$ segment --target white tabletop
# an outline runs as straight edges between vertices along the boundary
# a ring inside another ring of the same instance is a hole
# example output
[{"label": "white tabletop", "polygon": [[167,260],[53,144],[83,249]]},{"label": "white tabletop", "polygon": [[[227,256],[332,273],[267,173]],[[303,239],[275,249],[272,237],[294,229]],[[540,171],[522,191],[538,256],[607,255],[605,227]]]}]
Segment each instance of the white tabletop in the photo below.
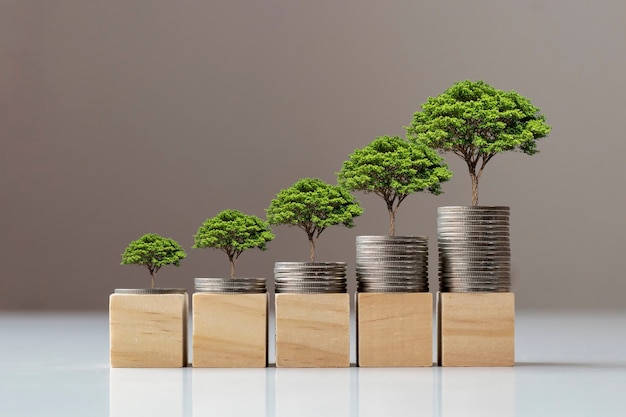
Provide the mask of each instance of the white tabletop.
[{"label": "white tabletop", "polygon": [[196,369],[110,369],[108,362],[108,321],[106,314],[83,313],[65,314],[38,313],[28,314],[0,313],[0,416],[169,416],[397,416],[604,416],[625,416],[626,407],[626,312],[540,312],[518,311],[516,319],[516,366],[512,368],[430,368],[372,369],[352,367],[345,369]]}]

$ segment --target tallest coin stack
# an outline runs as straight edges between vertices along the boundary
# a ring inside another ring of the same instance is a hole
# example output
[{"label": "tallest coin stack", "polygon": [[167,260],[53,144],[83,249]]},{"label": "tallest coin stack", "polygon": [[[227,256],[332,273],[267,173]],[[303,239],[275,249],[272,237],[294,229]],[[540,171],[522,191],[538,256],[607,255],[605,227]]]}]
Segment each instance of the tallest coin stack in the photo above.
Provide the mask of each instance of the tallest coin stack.
[{"label": "tallest coin stack", "polygon": [[439,275],[441,292],[510,292],[511,283],[510,262],[509,218],[510,212],[509,207],[487,206],[452,206],[438,208],[438,221]]}]

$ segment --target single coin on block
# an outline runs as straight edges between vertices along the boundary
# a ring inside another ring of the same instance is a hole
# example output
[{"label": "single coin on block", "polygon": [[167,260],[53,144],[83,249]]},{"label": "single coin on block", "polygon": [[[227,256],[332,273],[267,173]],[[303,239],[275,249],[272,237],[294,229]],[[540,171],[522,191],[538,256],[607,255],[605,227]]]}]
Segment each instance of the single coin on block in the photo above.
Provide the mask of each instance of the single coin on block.
[{"label": "single coin on block", "polygon": [[406,292],[408,293],[357,293],[357,362],[360,367],[417,367],[433,365],[433,298],[431,293]]},{"label": "single coin on block", "polygon": [[515,317],[514,294],[510,292],[496,293],[481,292],[471,293],[440,293],[438,295],[438,363],[442,366],[495,367],[513,366],[515,361],[514,348],[514,323]]},{"label": "single coin on block", "polygon": [[187,366],[188,294],[183,290],[157,290],[116,290],[114,294],[110,294],[109,305],[110,345],[110,363],[112,368],[171,368]]},{"label": "single coin on block", "polygon": [[198,292],[193,295],[193,367],[236,368],[267,367],[267,321],[268,299],[267,293],[248,294],[242,293],[225,294]]},{"label": "single coin on block", "polygon": [[276,337],[276,367],[350,367],[350,306],[349,293],[278,293],[275,297]]}]

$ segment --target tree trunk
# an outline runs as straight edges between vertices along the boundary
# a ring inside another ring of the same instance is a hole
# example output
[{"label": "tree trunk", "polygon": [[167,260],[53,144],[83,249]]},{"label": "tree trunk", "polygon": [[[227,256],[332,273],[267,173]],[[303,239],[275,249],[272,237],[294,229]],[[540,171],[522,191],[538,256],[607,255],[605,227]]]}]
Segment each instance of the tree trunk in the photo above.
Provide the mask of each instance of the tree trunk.
[{"label": "tree trunk", "polygon": [[233,256],[229,256],[230,266],[230,277],[232,280],[235,276],[235,260]]},{"label": "tree trunk", "polygon": [[395,234],[395,213],[393,209],[392,208],[388,208],[389,220],[390,224],[389,233],[390,236],[394,236]]},{"label": "tree trunk", "polygon": [[470,176],[472,181],[472,206],[476,206],[478,202],[478,184],[479,176],[474,173],[475,172],[470,172]]},{"label": "tree trunk", "polygon": [[315,239],[313,238],[309,238],[310,246],[310,262],[315,262]]},{"label": "tree trunk", "polygon": [[153,271],[150,271],[151,275],[151,287],[153,290],[155,283],[155,275]]}]

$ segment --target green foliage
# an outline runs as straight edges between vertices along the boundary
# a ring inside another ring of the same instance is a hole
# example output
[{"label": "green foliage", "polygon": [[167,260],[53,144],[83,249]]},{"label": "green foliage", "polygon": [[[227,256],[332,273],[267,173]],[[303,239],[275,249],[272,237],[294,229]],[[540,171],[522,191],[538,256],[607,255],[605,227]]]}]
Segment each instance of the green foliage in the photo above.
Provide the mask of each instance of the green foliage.
[{"label": "green foliage", "polygon": [[248,249],[255,248],[262,250],[266,250],[266,243],[274,239],[274,235],[271,231],[267,222],[262,220],[257,216],[245,214],[237,210],[224,210],[214,217],[206,220],[194,236],[194,244],[193,248],[213,248],[221,250],[227,254],[231,265],[231,277],[234,277],[235,271],[235,262],[244,251]]},{"label": "green foliage", "polygon": [[339,184],[353,191],[362,191],[378,195],[385,201],[389,214],[391,235],[395,234],[395,217],[397,209],[407,196],[413,193],[426,190],[433,194],[437,195],[441,193],[440,183],[450,179],[452,175],[440,156],[432,148],[420,143],[411,143],[398,137],[380,136],[364,148],[355,150],[343,164],[342,169],[338,174]]},{"label": "green foliage", "polygon": [[423,143],[433,148],[446,152],[451,152],[459,156],[467,163],[473,186],[473,205],[477,203],[478,180],[486,164],[498,153],[515,150],[530,155],[538,153],[536,141],[548,135],[551,129],[538,108],[531,104],[530,100],[513,91],[504,91],[496,89],[483,81],[466,81],[456,83],[439,96],[430,98],[422,105],[421,110],[415,113],[411,124],[406,128],[410,141]]},{"label": "green foliage", "polygon": [[169,238],[165,238],[155,233],[149,233],[136,240],[131,242],[122,255],[122,265],[129,265],[134,264],[143,266],[147,268],[152,278],[152,287],[154,287],[154,281],[156,273],[164,266],[169,265],[180,266],[180,261],[187,256],[180,244],[174,240]]},{"label": "green foliage", "polygon": [[361,215],[363,211],[359,204],[349,191],[343,187],[329,184],[317,178],[305,178],[298,181],[289,188],[281,190],[271,202],[267,212],[268,222],[273,225],[284,224],[297,227],[305,231],[310,243],[310,259],[313,263],[315,256],[315,243],[320,234],[327,228],[334,225],[342,224],[349,228],[354,226],[353,219]]}]

